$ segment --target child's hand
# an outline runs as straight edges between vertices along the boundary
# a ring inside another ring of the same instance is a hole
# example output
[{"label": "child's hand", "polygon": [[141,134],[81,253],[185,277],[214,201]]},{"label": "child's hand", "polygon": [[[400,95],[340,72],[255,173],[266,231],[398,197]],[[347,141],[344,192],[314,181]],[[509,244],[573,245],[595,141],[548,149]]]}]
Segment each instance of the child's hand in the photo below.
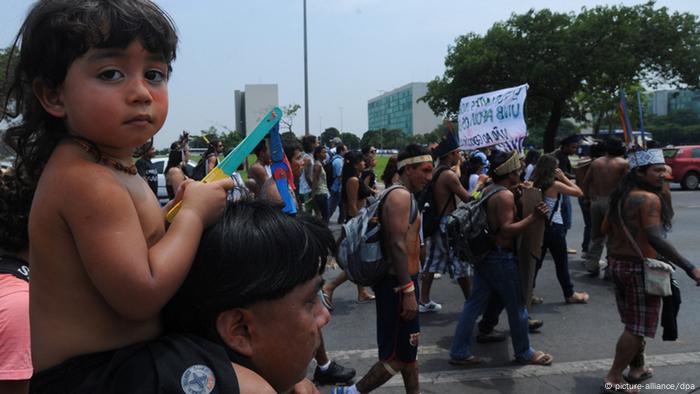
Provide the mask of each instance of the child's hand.
[{"label": "child's hand", "polygon": [[234,187],[234,181],[230,178],[224,179],[208,183],[189,181],[183,183],[178,191],[178,194],[182,193],[182,209],[192,209],[201,219],[204,227],[207,227],[215,222],[217,218],[221,215],[226,205],[227,191]]}]

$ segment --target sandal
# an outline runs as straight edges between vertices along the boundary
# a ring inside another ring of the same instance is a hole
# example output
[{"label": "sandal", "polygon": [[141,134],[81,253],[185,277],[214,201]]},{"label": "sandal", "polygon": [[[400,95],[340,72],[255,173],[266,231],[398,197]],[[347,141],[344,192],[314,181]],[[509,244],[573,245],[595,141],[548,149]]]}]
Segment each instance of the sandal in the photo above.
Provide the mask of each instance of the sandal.
[{"label": "sandal", "polygon": [[475,356],[471,356],[465,359],[451,358],[448,360],[449,364],[460,366],[475,366],[481,364],[481,360],[479,357]]},{"label": "sandal", "polygon": [[655,375],[652,368],[647,368],[642,374],[637,377],[632,377],[631,373],[624,375],[623,376],[626,381],[633,384],[636,384],[651,378]]},{"label": "sandal", "polygon": [[322,290],[321,291],[320,293],[321,297],[321,301],[324,306],[329,311],[333,311],[334,307],[332,300],[332,293],[328,293]]},{"label": "sandal", "polygon": [[542,297],[534,296],[532,296],[531,299],[531,304],[535,305],[540,304],[542,304],[544,300],[543,299]]},{"label": "sandal", "polygon": [[552,355],[541,351],[536,351],[529,360],[523,360],[517,359],[518,362],[524,365],[536,365],[547,366],[551,365],[554,359]]},{"label": "sandal", "polygon": [[356,302],[359,304],[362,304],[371,302],[375,300],[376,298],[376,296],[372,294],[365,296],[360,298],[359,296],[357,300]]},{"label": "sandal", "polygon": [[574,292],[572,296],[566,298],[565,302],[568,304],[585,304],[589,300],[589,296],[588,293],[584,292]]}]

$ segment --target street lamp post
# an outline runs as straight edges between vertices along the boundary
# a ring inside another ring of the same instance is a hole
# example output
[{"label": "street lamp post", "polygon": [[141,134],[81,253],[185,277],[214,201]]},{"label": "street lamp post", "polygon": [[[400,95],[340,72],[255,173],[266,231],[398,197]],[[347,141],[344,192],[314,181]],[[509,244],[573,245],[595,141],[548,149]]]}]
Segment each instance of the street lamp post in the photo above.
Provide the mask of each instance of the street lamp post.
[{"label": "street lamp post", "polygon": [[308,74],[307,51],[307,19],[306,4],[306,0],[303,0],[303,19],[304,41],[304,85],[305,99],[305,135],[310,135],[309,116],[309,111],[308,88]]},{"label": "street lamp post", "polygon": [[344,129],[343,124],[343,106],[339,107],[340,113],[340,130],[342,133]]}]

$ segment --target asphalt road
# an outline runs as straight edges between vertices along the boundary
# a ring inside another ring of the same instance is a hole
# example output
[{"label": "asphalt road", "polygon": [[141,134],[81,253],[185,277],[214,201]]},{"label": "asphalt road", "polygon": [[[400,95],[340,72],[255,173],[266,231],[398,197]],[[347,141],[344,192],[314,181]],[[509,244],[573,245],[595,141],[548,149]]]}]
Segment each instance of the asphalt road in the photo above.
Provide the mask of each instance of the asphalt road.
[{"label": "asphalt road", "polygon": [[[457,285],[448,277],[434,281],[431,298],[443,304],[442,312],[421,315],[421,341],[419,352],[422,393],[598,393],[604,375],[611,364],[616,341],[623,329],[617,314],[611,281],[587,277],[579,255],[570,255],[570,268],[575,290],[588,292],[592,297],[587,305],[566,305],[555,275],[554,264],[548,255],[540,272],[535,293],[545,299],[543,304],[535,306],[532,316],[545,321],[540,333],[530,334],[533,348],[553,353],[555,360],[550,367],[520,366],[512,363],[513,353],[510,341],[485,345],[475,344],[474,352],[485,360],[482,366],[469,368],[451,366],[447,361],[456,322],[463,305],[463,298]],[[648,361],[657,371],[643,392],[658,393],[689,393],[700,386],[700,290],[684,273],[678,273],[683,299],[679,319],[679,341],[662,342],[660,327],[656,338],[647,342]],[[356,304],[356,287],[349,282],[336,290],[334,297],[335,309],[330,323],[323,332],[329,354],[342,364],[356,368],[360,378],[377,359],[374,304]],[[674,227],[668,238],[691,261],[700,264],[700,249],[698,233],[700,218],[700,192],[680,191],[676,185],[672,194],[675,211]],[[569,247],[579,249],[584,225],[577,205],[574,210],[574,226],[567,236]],[[377,391],[381,393],[403,393],[403,386],[399,375]],[[508,331],[507,318],[502,313],[498,330]],[[328,280],[338,274],[340,270],[328,270],[325,276]],[[320,390],[327,393],[331,388],[325,387]]]}]

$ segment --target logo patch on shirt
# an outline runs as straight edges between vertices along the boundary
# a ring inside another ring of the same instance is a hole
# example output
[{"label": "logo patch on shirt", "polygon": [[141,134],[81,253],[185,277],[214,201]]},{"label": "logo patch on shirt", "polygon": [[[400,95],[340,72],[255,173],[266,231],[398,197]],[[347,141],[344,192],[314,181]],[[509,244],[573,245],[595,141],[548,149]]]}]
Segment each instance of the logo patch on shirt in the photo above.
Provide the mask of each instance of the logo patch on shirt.
[{"label": "logo patch on shirt", "polygon": [[213,372],[209,367],[199,364],[195,364],[186,369],[181,378],[181,386],[185,394],[207,394],[211,393],[215,386],[215,377]]}]

